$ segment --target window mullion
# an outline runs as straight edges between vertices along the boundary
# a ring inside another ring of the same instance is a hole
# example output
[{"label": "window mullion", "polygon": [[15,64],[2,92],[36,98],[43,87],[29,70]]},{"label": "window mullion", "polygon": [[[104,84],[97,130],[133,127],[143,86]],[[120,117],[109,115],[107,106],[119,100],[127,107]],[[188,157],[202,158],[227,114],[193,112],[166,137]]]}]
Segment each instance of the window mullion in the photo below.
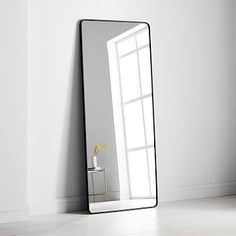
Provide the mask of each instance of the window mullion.
[{"label": "window mullion", "polygon": [[141,100],[146,98],[151,97],[152,94],[148,94],[141,96],[131,100],[130,100],[122,103],[125,105],[127,105],[134,102]]},{"label": "window mullion", "polygon": [[145,49],[143,48],[148,48],[149,46],[149,44],[144,45],[139,47],[136,47],[136,48],[128,52],[124,53],[124,54],[119,56],[119,59],[121,59],[128,56],[133,53],[138,52],[140,50]]}]

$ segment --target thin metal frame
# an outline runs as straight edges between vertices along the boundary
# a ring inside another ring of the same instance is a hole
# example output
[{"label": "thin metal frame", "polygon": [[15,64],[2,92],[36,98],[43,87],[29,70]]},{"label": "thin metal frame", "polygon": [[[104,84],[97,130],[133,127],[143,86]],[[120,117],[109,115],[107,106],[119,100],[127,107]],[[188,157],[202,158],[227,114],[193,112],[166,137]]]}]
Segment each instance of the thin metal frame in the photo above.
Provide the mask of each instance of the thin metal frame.
[{"label": "thin metal frame", "polygon": [[[87,204],[87,208],[89,213],[92,214],[96,214],[107,213],[125,211],[135,210],[142,209],[155,208],[158,204],[158,194],[157,173],[157,166],[156,147],[155,126],[155,114],[153,86],[153,76],[152,59],[151,40],[151,36],[150,27],[149,23],[141,21],[127,21],[113,20],[91,19],[83,19],[79,21],[80,52],[82,53],[80,54],[81,64],[82,84],[83,90],[82,88],[83,102],[83,107],[84,133],[85,155],[86,160],[85,162],[86,178]],[[155,168],[155,172],[156,194],[156,203],[154,206],[146,207],[141,207],[129,209],[114,210],[108,211],[95,212],[91,212],[89,206],[89,201],[88,180],[88,176],[87,169],[88,171],[87,155],[86,124],[86,118],[85,97],[85,85],[84,71],[83,62],[83,45],[82,28],[82,23],[87,21],[102,22],[127,23],[142,23],[147,25],[149,34],[149,41],[150,57],[151,77],[152,101],[153,117],[153,121],[154,143],[154,150]]]}]

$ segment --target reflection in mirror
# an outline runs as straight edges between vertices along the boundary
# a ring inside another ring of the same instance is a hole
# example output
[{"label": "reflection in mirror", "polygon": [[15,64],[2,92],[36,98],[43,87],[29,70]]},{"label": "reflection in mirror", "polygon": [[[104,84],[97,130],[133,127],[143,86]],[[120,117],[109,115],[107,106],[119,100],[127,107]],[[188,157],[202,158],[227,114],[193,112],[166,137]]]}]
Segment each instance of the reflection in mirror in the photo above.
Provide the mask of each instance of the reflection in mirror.
[{"label": "reflection in mirror", "polygon": [[150,207],[156,206],[157,200],[156,167],[154,133],[154,120],[153,107],[151,62],[149,28],[146,23],[132,22],[110,21],[83,20],[81,23],[84,91],[87,167],[89,211],[92,213]]}]

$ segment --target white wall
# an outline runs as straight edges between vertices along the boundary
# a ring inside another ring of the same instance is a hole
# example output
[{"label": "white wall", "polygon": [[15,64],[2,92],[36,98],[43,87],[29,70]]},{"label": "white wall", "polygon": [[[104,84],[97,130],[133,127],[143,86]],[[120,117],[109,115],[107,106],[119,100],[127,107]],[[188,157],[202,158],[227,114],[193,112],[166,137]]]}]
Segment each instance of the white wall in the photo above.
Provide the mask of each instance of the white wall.
[{"label": "white wall", "polygon": [[157,125],[157,141],[159,172],[160,199],[164,201],[196,197],[204,197],[236,193],[236,147],[235,143],[236,137],[236,97],[235,93],[236,85],[235,77],[236,73],[236,47],[236,34],[235,1],[221,1],[170,1],[158,6],[158,16],[153,26],[153,43],[154,63],[156,82],[156,93],[157,107],[156,111]]},{"label": "white wall", "polygon": [[17,1],[13,0],[0,0],[0,27],[1,31],[0,42],[0,112],[0,223],[26,219],[28,213],[26,188],[27,186],[27,166],[26,127],[26,120],[27,116],[26,111],[27,80],[26,57],[26,24],[26,0],[21,0]]},{"label": "white wall", "polygon": [[236,7],[233,0],[164,0],[138,0],[102,1],[54,0],[30,0],[28,4],[28,120],[29,202],[33,213],[53,212],[67,208],[76,209],[84,206],[85,185],[82,111],[81,102],[81,79],[78,59],[79,55],[76,21],[85,18],[114,19],[129,20],[140,20],[149,22],[151,26],[156,106],[156,126],[160,200],[162,201],[236,193],[236,146],[234,142],[236,135],[236,96],[234,91],[236,87],[235,76],[235,20],[234,11]]}]

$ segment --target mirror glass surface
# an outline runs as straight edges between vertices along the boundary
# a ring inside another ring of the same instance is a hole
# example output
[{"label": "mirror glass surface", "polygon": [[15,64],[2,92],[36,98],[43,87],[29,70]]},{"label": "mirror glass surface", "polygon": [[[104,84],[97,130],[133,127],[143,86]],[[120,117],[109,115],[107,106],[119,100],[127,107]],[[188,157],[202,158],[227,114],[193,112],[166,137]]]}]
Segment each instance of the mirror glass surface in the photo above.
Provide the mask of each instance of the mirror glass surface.
[{"label": "mirror glass surface", "polygon": [[156,164],[155,151],[153,101],[150,41],[149,24],[138,22],[83,20],[80,24],[81,28],[83,72],[86,143],[87,175],[89,211],[93,213],[150,207],[154,207],[157,203]]}]

